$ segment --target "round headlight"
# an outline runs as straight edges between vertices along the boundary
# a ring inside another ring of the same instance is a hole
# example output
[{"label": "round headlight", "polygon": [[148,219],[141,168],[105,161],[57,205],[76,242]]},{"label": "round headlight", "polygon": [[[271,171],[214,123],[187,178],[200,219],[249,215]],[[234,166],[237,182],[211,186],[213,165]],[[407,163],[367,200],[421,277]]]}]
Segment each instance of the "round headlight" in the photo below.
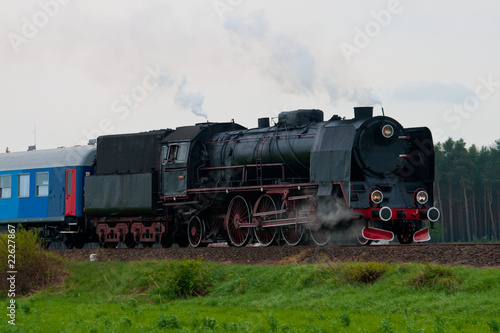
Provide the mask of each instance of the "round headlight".
[{"label": "round headlight", "polygon": [[391,138],[393,136],[394,132],[394,130],[392,126],[387,124],[382,127],[382,135],[386,138]]},{"label": "round headlight", "polygon": [[376,204],[380,204],[383,200],[383,195],[381,191],[380,190],[376,190],[371,193],[371,198],[372,202]]},{"label": "round headlight", "polygon": [[418,192],[416,196],[416,199],[418,203],[423,205],[423,204],[427,203],[428,199],[428,195],[426,191],[421,190],[421,191]]}]

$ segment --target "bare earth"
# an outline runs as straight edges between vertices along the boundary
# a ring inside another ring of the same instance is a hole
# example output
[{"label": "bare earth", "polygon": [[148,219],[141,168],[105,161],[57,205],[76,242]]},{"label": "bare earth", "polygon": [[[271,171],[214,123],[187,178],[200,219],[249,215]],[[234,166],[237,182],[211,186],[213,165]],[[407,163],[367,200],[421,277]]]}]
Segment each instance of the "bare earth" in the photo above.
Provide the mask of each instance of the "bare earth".
[{"label": "bare earth", "polygon": [[489,267],[500,268],[500,244],[421,244],[415,245],[341,246],[299,246],[293,247],[287,246],[255,247],[249,246],[241,248],[218,246],[203,248],[193,248],[109,249],[89,249],[51,250],[70,260],[77,261],[89,260],[90,254],[96,254],[99,261],[128,261],[173,259],[177,260],[188,259],[203,259],[207,261],[240,264],[295,264],[329,262],[375,261],[393,263],[424,262],[451,265],[462,265],[474,267]]}]

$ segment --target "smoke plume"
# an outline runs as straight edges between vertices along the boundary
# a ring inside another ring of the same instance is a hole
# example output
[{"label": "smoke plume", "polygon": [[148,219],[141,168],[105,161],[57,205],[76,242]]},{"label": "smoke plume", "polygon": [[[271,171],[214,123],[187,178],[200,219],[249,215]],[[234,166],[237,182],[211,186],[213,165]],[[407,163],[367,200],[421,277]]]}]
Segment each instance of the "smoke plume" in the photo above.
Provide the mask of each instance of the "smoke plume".
[{"label": "smoke plume", "polygon": [[207,113],[203,111],[202,107],[204,99],[204,95],[199,92],[186,92],[185,87],[187,83],[184,76],[182,81],[179,85],[176,93],[174,99],[175,104],[182,108],[187,110],[189,109],[194,115],[202,117],[208,119]]}]

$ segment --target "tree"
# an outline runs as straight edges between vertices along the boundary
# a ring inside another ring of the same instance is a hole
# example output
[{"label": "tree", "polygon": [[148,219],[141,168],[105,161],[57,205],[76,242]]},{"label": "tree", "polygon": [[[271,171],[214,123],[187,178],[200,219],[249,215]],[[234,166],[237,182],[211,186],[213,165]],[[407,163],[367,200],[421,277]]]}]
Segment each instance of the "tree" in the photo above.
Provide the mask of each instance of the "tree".
[{"label": "tree", "polygon": [[469,200],[468,194],[473,186],[473,175],[476,174],[474,165],[465,146],[466,144],[462,138],[454,143],[453,148],[453,154],[455,167],[454,168],[454,172],[460,187],[460,191],[463,195],[463,200],[462,204],[465,210],[465,214],[463,222],[465,225],[466,237],[462,237],[470,242],[472,240],[470,223]]}]

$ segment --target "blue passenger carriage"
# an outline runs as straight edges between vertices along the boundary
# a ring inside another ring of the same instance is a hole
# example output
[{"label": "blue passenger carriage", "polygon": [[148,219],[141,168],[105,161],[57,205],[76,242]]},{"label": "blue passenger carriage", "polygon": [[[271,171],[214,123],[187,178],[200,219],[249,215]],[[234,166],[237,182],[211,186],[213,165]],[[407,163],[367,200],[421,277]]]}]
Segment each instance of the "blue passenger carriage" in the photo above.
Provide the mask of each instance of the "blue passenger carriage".
[{"label": "blue passenger carriage", "polygon": [[95,158],[95,147],[90,145],[67,148],[0,154],[0,228],[3,230],[7,228],[7,224],[21,224],[28,228],[40,228],[41,233],[47,242],[58,240],[73,241],[72,236],[77,234],[78,229],[83,227],[84,221],[84,181],[85,177],[93,174],[93,165]]}]

